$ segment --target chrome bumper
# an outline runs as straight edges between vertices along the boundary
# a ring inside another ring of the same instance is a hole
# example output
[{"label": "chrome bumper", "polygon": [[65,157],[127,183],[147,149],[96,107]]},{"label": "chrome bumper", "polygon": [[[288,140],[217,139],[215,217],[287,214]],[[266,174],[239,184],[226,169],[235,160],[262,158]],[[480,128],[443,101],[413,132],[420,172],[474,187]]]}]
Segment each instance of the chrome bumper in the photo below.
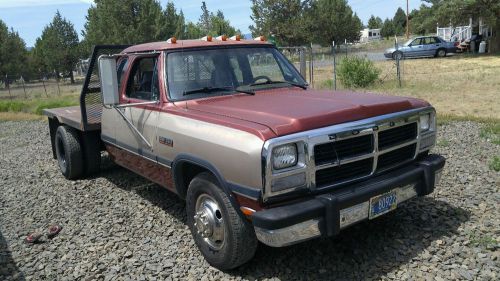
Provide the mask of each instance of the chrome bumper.
[{"label": "chrome bumper", "polygon": [[[300,205],[283,206],[278,208],[292,208],[279,210],[277,215],[268,216],[266,223],[261,222],[265,219],[254,218],[254,228],[258,240],[267,245],[274,247],[281,247],[294,244],[322,236],[331,236],[336,234],[341,230],[354,224],[369,218],[370,198],[389,191],[395,191],[397,195],[397,205],[414,197],[427,195],[433,191],[435,185],[439,184],[444,163],[444,158],[440,157],[438,164],[433,167],[427,167],[428,171],[417,177],[421,179],[398,187],[389,187],[379,184],[376,189],[369,185],[366,187],[359,187],[354,193],[359,192],[359,196],[329,195],[326,196],[320,195],[308,201],[299,203]],[[302,208],[303,212],[297,211],[291,215],[293,219],[282,217],[282,220],[291,220],[296,221],[309,215],[316,216],[287,226],[274,229],[264,227],[273,225],[273,219],[279,226],[280,218],[288,210],[292,210],[296,208]],[[404,182],[404,179],[397,178],[396,182],[400,181]],[[432,180],[429,182],[428,176],[432,176]],[[359,202],[359,197],[364,198]],[[407,173],[410,179],[411,174]],[[257,211],[255,215],[259,216]]]}]

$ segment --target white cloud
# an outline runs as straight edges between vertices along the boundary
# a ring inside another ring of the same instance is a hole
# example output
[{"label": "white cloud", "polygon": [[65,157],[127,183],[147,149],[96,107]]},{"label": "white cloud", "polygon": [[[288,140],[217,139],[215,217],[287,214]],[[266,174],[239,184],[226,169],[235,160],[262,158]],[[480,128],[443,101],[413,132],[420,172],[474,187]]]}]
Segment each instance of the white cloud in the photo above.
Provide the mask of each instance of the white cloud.
[{"label": "white cloud", "polygon": [[83,3],[92,4],[94,0],[0,0],[0,8],[16,8],[20,7],[39,6],[57,5],[70,4]]}]

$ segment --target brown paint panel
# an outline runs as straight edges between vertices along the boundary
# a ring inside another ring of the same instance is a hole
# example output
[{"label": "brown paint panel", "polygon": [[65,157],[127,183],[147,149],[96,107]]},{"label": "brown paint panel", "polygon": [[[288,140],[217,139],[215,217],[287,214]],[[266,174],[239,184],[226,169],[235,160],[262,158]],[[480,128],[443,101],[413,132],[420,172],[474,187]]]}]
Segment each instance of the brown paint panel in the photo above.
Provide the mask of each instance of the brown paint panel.
[{"label": "brown paint panel", "polygon": [[111,145],[106,145],[106,149],[108,152],[112,160],[119,165],[128,169],[162,186],[175,193],[177,193],[174,187],[172,173],[171,169],[124,150]]}]

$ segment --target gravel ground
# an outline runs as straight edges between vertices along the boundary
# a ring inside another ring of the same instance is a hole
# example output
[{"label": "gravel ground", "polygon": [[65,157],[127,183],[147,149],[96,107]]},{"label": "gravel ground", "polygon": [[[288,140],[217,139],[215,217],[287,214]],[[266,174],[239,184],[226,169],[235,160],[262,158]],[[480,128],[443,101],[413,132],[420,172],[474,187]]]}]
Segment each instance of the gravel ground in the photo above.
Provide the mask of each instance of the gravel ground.
[{"label": "gravel ground", "polygon": [[[433,195],[412,200],[391,213],[374,221],[362,223],[349,229],[332,239],[318,239],[285,248],[272,248],[260,245],[255,258],[237,270],[222,272],[209,266],[197,250],[185,222],[184,203],[169,192],[107,161],[103,172],[96,178],[73,182],[65,180],[59,172],[51,155],[47,123],[38,122],[0,122],[0,280],[95,280],[166,280],[175,279],[212,280],[229,279],[318,280],[322,279],[353,280],[379,279],[414,280],[498,280],[500,276],[500,173],[488,169],[488,161],[500,151],[499,147],[479,137],[480,124],[469,122],[452,123],[440,127],[440,139],[435,150],[448,158],[441,184]],[[36,245],[25,245],[22,240],[32,231],[44,231],[50,223],[60,223],[64,228],[58,236]]]}]

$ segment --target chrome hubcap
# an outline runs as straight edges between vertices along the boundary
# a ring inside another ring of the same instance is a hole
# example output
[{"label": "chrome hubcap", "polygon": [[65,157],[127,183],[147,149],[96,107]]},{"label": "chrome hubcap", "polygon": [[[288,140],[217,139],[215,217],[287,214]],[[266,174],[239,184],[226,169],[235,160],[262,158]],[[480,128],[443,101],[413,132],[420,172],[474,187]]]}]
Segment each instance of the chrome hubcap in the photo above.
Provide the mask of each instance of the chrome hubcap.
[{"label": "chrome hubcap", "polygon": [[222,211],[216,201],[210,196],[206,194],[202,194],[197,199],[195,212],[194,219],[194,224],[196,232],[202,237],[205,242],[215,249],[221,249],[225,242],[225,232],[224,221],[222,215]]}]

